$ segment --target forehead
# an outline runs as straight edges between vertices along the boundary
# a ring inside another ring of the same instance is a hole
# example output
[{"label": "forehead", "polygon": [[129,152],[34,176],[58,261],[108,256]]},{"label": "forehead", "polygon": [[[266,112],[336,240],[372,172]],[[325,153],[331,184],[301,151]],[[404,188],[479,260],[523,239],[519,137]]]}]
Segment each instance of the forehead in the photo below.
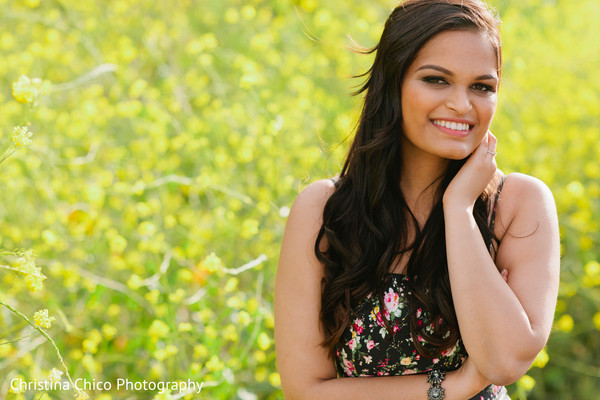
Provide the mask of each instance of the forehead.
[{"label": "forehead", "polygon": [[469,30],[458,30],[456,31],[445,31],[436,35],[425,44],[419,51],[415,59],[409,68],[409,72],[413,71],[426,64],[438,65],[456,73],[471,73],[479,75],[486,74],[496,74],[498,67],[497,53],[489,37],[481,32]]}]

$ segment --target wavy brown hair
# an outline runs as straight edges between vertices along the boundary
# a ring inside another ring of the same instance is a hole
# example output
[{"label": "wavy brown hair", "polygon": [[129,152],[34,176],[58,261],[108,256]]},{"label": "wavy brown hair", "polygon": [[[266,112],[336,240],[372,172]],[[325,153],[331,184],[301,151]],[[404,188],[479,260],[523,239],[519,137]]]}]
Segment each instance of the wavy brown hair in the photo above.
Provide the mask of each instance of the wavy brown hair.
[{"label": "wavy brown hair", "polygon": [[[423,356],[433,357],[456,343],[460,334],[451,294],[447,263],[442,196],[448,185],[466,160],[451,160],[445,173],[439,177],[435,203],[422,229],[406,203],[399,185],[401,173],[401,142],[402,128],[401,85],[406,71],[424,44],[441,32],[451,30],[470,30],[485,33],[496,51],[500,75],[501,55],[498,27],[499,21],[479,0],[409,0],[396,7],[387,20],[379,44],[363,53],[376,53],[372,67],[360,77],[366,77],[366,81],[354,95],[364,93],[364,102],[356,133],[333,193],[324,207],[322,225],[315,243],[315,255],[325,268],[322,286],[321,319],[325,335],[324,344],[333,356],[341,336],[352,318],[352,309],[369,294],[376,294],[381,304],[387,274],[397,255],[412,250],[407,266],[410,289],[410,330],[415,346]],[[490,186],[475,202],[474,216],[486,244],[490,248],[497,245],[488,223]],[[428,319],[420,327],[417,323],[416,311],[420,307]],[[408,244],[409,225],[415,230],[415,240]],[[392,333],[388,320],[384,318],[387,329]],[[428,325],[434,326],[431,332],[425,331]],[[417,340],[420,335],[426,342]]]}]

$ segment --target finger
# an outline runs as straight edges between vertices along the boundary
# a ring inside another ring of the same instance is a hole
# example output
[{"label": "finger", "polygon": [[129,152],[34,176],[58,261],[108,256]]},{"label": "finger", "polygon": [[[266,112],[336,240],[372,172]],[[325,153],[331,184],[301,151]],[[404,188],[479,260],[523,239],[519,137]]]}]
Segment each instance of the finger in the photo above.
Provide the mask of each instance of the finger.
[{"label": "finger", "polygon": [[490,132],[492,131],[488,131],[487,138],[487,153],[485,153],[491,156],[491,157],[495,157],[497,154],[497,138]]},{"label": "finger", "polygon": [[474,150],[472,154],[478,154],[480,158],[481,157],[485,157],[489,144],[488,143],[489,139],[487,133],[482,139],[481,141]]}]

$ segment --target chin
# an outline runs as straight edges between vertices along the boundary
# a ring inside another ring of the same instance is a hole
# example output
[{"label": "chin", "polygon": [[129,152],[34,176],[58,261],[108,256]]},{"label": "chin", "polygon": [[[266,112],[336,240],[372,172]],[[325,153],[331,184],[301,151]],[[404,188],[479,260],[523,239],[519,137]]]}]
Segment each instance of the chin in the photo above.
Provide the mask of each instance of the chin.
[{"label": "chin", "polygon": [[460,151],[462,152],[457,151],[457,152],[450,153],[444,156],[444,158],[451,160],[462,160],[468,157],[471,153],[464,151]]}]

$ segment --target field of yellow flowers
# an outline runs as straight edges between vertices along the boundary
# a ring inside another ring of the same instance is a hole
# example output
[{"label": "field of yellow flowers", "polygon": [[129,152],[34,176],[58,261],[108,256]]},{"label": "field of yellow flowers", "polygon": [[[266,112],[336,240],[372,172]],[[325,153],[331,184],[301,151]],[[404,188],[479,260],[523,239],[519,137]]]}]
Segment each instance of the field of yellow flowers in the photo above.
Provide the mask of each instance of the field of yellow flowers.
[{"label": "field of yellow flowers", "polygon": [[[308,182],[338,173],[361,100],[347,95],[360,82],[349,77],[364,72],[372,59],[349,52],[350,37],[363,46],[374,46],[394,2],[389,0],[169,0],[0,0],[0,319],[0,399],[281,399],[273,342],[273,284],[280,242],[291,201]],[[600,390],[600,150],[600,79],[596,78],[600,57],[600,4],[594,0],[493,0],[503,20],[504,67],[500,106],[492,130],[499,139],[498,165],[506,172],[519,171],[544,179],[555,195],[561,224],[562,269],[560,294],[552,337],[526,376],[508,389],[514,399],[592,399]]]}]

